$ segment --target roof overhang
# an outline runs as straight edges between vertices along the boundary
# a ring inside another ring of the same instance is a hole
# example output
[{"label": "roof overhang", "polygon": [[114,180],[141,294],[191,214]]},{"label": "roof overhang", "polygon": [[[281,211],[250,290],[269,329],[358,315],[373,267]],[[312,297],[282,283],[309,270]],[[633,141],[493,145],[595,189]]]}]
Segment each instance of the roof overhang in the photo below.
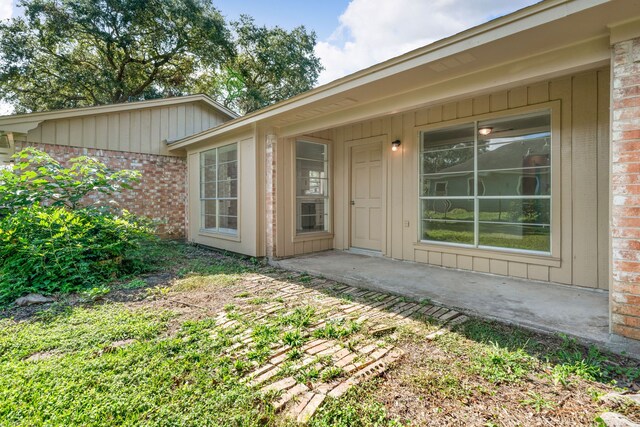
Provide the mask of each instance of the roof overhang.
[{"label": "roof overhang", "polygon": [[79,117],[149,108],[176,105],[194,102],[201,102],[216,110],[230,119],[237,119],[239,115],[218,103],[206,95],[202,94],[191,95],[115,104],[69,109],[4,116],[0,116],[0,130],[9,132],[22,133],[26,133],[30,130],[35,129],[42,121]]},{"label": "roof overhang", "polygon": [[609,64],[613,30],[623,38],[636,28],[632,22],[640,17],[640,3],[636,0],[547,0],[415,50],[229,122],[170,144],[170,149],[177,149],[219,138],[254,127],[274,128],[281,137],[324,129],[373,117],[391,114],[464,96],[471,96],[491,90],[510,87]]}]

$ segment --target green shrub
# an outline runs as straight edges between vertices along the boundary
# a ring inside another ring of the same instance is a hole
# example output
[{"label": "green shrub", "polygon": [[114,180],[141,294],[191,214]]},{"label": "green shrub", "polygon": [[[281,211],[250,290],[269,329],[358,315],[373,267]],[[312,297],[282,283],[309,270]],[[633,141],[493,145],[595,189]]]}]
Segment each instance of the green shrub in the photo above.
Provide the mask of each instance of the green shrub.
[{"label": "green shrub", "polygon": [[37,205],[20,209],[13,214],[0,219],[0,303],[5,303],[26,293],[33,292],[46,294],[77,291],[90,288],[116,277],[131,272],[136,263],[133,255],[142,243],[153,238],[152,228],[146,223],[126,212],[120,216],[89,209],[72,211],[59,207],[44,207]]},{"label": "green shrub", "polygon": [[87,157],[71,158],[69,167],[64,167],[47,154],[31,147],[14,155],[16,162],[11,169],[0,171],[0,305],[26,293],[33,292],[46,294],[84,290],[99,287],[116,277],[142,270],[143,257],[141,249],[145,243],[154,240],[151,221],[115,209],[111,203],[101,204],[106,198],[128,188],[140,178],[139,172],[126,170],[113,171],[97,160]]},{"label": "green shrub", "polygon": [[[113,171],[104,164],[93,158],[85,156],[69,159],[69,167],[64,167],[45,152],[29,147],[13,155],[15,163],[10,169],[0,169],[0,216],[13,213],[20,209],[37,204],[64,207],[71,209],[87,207],[105,202],[105,197],[91,199],[87,196],[95,195],[110,196],[130,187],[139,180],[141,175],[139,171],[127,170]],[[109,203],[101,207],[106,210],[111,210]]]}]

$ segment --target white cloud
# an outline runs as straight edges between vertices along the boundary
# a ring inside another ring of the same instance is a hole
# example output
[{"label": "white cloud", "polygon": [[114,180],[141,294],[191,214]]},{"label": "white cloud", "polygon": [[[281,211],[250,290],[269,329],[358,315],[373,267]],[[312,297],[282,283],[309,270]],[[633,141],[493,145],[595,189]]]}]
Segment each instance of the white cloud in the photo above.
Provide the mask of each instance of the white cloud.
[{"label": "white cloud", "polygon": [[13,9],[13,0],[0,0],[0,20],[8,19],[12,17]]},{"label": "white cloud", "polygon": [[352,0],[343,14],[339,17],[340,25],[328,40],[317,43],[316,53],[321,59],[325,70],[320,74],[319,83],[323,84],[343,76],[451,35],[536,2],[536,0],[393,0]]},{"label": "white cloud", "polygon": [[10,115],[14,113],[14,107],[9,104],[2,102],[0,102],[0,116],[6,115]]}]

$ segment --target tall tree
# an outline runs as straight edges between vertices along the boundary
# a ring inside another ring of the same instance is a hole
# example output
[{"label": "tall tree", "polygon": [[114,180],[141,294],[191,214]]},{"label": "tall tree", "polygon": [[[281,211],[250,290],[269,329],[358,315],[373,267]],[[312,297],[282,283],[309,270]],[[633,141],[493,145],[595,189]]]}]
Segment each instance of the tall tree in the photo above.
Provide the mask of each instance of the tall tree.
[{"label": "tall tree", "polygon": [[320,61],[315,55],[316,34],[312,31],[308,32],[304,26],[299,26],[288,32],[280,27],[268,28],[264,26],[257,26],[251,17],[243,15],[239,21],[232,23],[234,31],[234,44],[237,54],[226,63],[218,75],[213,75],[200,81],[201,91],[218,93],[228,107],[244,113],[253,111],[308,90],[314,86],[322,69]]},{"label": "tall tree", "polygon": [[20,4],[24,9],[25,18],[17,18],[0,25],[0,97],[14,104],[17,111],[41,110],[122,102],[183,93],[188,88],[196,68],[214,69],[233,54],[230,34],[220,13],[204,0],[23,0]]},{"label": "tall tree", "polygon": [[247,112],[307,90],[316,82],[321,65],[313,53],[315,34],[300,27],[289,33],[279,28],[270,29],[255,26],[250,18],[244,17],[230,29],[218,10],[212,6],[210,0],[20,0],[25,15],[0,24],[0,99],[13,104],[17,112],[24,112],[97,105],[171,96],[203,91],[241,112]]}]

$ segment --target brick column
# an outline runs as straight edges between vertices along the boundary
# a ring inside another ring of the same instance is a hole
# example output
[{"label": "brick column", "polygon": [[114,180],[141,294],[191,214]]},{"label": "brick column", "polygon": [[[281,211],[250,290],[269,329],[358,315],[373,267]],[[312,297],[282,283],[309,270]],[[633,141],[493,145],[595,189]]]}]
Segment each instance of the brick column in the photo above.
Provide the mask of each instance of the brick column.
[{"label": "brick column", "polygon": [[277,175],[276,165],[277,161],[277,136],[269,133],[266,137],[265,166],[265,172],[266,178],[265,182],[266,188],[265,194],[266,214],[266,256],[270,259],[276,258],[277,254],[276,246],[277,218],[276,211],[277,201],[276,197],[277,193],[276,189]]},{"label": "brick column", "polygon": [[611,314],[611,332],[615,335],[640,341],[640,38],[615,43],[613,47],[612,67],[611,118],[611,152],[612,156],[611,179],[612,204],[611,212],[612,278],[610,292]]}]

